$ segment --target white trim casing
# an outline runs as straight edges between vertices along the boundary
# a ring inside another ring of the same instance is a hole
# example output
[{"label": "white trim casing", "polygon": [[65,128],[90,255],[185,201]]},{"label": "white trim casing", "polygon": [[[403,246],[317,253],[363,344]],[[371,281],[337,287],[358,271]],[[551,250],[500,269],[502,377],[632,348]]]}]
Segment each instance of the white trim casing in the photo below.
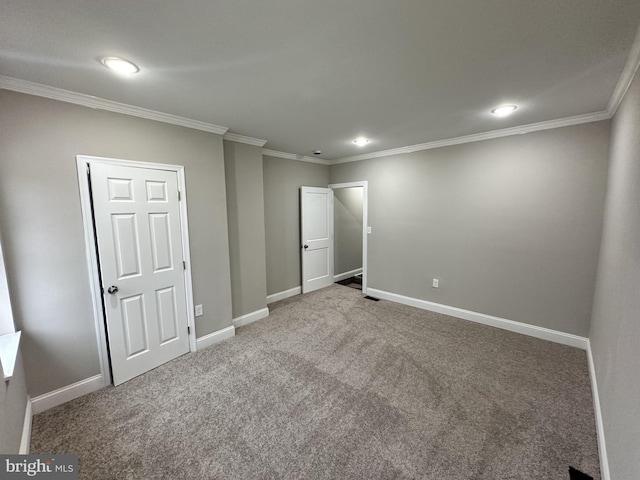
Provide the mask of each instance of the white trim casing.
[{"label": "white trim casing", "polygon": [[33,416],[31,399],[27,397],[23,427],[21,442],[19,449],[19,454],[24,455],[29,454],[32,424],[32,416]]},{"label": "white trim casing", "polygon": [[273,303],[288,298],[301,294],[301,285],[293,288],[280,292],[273,294],[267,296],[267,304]]},{"label": "white trim casing", "polygon": [[485,314],[405,296],[376,289],[370,288],[368,292],[370,296],[423,309],[486,325],[545,340],[578,348],[586,351],[588,347],[588,339],[583,337],[538,326],[527,324]]},{"label": "white trim casing", "polygon": [[249,313],[233,319],[233,327],[238,328],[250,324],[254,322],[269,317],[269,310],[267,306],[265,308]]},{"label": "white trim casing", "polygon": [[11,77],[0,75],[0,88],[12,91],[19,92],[92,108],[142,118],[222,135],[227,132],[228,127],[221,126],[157,111],[113,101],[93,96],[62,89]]},{"label": "white trim casing", "polygon": [[205,335],[201,337],[197,338],[196,342],[198,350],[205,348],[235,336],[235,326],[230,326],[209,334]]},{"label": "white trim casing", "polygon": [[363,269],[361,268],[360,268],[350,271],[338,274],[334,274],[334,283],[340,281],[347,279],[362,273]]},{"label": "white trim casing", "polygon": [[76,164],[77,168],[83,225],[86,260],[88,267],[89,279],[94,319],[94,327],[96,331],[96,338],[101,376],[105,386],[111,383],[111,374],[109,366],[109,358],[107,342],[106,328],[104,322],[104,315],[102,307],[102,296],[100,290],[100,280],[97,266],[98,262],[97,253],[95,247],[94,227],[92,215],[90,189],[86,166],[87,164],[76,157]]},{"label": "white trim casing", "polygon": [[184,167],[179,165],[175,165],[107,158],[82,155],[77,155],[76,159],[81,207],[85,239],[85,249],[87,261],[94,316],[94,324],[96,329],[101,375],[105,386],[111,383],[111,378],[105,325],[97,257],[95,245],[95,233],[92,214],[89,181],[87,174],[87,165],[98,163],[139,168],[157,169],[176,172],[182,199],[179,203],[183,256],[185,263],[184,275],[185,283],[188,325],[190,329],[189,340],[190,351],[196,351],[195,320],[191,268],[190,245],[188,231],[187,194]]},{"label": "white trim casing", "polygon": [[611,480],[605,439],[604,426],[598,390],[597,379],[590,340],[587,340],[588,344],[587,349],[587,354],[593,401],[596,424],[597,436],[602,480]]},{"label": "white trim casing", "polygon": [[263,147],[267,142],[267,140],[260,139],[233,133],[228,132],[223,135],[224,140],[256,146]]},{"label": "white trim casing", "polygon": [[32,411],[34,415],[72,400],[100,389],[104,387],[104,380],[102,375],[96,375],[91,377],[67,386],[39,396],[32,399],[31,404]]}]

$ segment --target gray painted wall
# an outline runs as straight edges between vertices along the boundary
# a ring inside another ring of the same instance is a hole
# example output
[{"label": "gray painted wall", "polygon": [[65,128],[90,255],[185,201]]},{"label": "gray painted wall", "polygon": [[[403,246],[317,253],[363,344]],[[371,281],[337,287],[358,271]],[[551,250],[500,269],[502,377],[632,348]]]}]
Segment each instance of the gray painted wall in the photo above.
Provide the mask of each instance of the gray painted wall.
[{"label": "gray painted wall", "polygon": [[[27,398],[26,387],[22,359],[20,354],[18,354],[13,376],[9,381],[0,381],[0,454],[18,454],[22,435]],[[3,375],[2,370],[0,367],[0,375]]]},{"label": "gray painted wall", "polygon": [[[369,223],[373,231],[368,240],[368,287],[584,336],[588,335],[599,247],[608,166],[609,122],[600,122],[340,165],[331,167],[331,183],[369,180]],[[440,289],[431,288],[432,278],[440,279]]]},{"label": "gray painted wall", "polygon": [[267,280],[267,291],[269,295],[301,286],[300,247],[299,190],[301,186],[327,187],[329,183],[329,167],[315,164],[266,156],[263,156],[265,217]]},{"label": "gray painted wall", "polygon": [[640,298],[638,290],[640,281],[640,76],[636,76],[613,120],[611,142],[611,161],[601,250],[590,337],[600,399],[611,476],[611,480],[623,480],[637,478],[640,471]]},{"label": "gray painted wall", "polygon": [[87,269],[75,158],[79,154],[184,165],[186,172],[194,296],[194,302],[204,304],[205,315],[196,320],[197,335],[201,336],[231,325],[231,293],[222,136],[157,122],[96,110],[32,96],[0,90],[0,110],[6,113],[0,119],[0,225],[16,324],[24,334],[23,353],[28,390],[33,397],[99,374],[97,347]]},{"label": "gray painted wall", "polygon": [[266,262],[262,151],[261,147],[253,146],[224,140],[224,154],[228,218],[232,301],[234,318],[257,311],[266,307]]},{"label": "gray painted wall", "polygon": [[363,248],[362,242],[363,224],[363,187],[350,187],[334,189],[334,275],[339,274],[362,268],[362,260]]}]

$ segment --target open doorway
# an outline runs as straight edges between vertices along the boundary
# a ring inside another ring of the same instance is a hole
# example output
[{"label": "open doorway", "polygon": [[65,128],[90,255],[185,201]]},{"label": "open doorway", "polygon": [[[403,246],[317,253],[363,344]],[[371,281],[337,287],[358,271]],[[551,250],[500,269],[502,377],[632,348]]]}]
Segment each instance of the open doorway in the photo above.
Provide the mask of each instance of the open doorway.
[{"label": "open doorway", "polygon": [[[348,284],[361,289],[363,294],[367,294],[367,236],[369,231],[368,220],[368,186],[366,181],[331,184],[328,188],[301,186],[300,192],[301,238],[301,290],[303,294],[328,286],[335,282],[349,280]],[[337,226],[338,230],[337,236],[334,231]],[[339,254],[333,255],[337,248]],[[334,221],[336,214],[338,219]]]},{"label": "open doorway", "polygon": [[367,205],[367,181],[361,181],[328,185],[334,192],[334,282],[353,288],[361,290],[365,295],[367,290]]}]

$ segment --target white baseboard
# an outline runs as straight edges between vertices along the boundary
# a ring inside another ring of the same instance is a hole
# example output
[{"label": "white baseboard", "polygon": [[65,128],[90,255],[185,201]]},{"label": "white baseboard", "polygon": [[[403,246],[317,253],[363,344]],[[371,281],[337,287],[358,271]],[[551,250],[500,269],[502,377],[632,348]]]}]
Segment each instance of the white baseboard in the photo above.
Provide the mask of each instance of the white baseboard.
[{"label": "white baseboard", "polygon": [[334,275],[334,282],[340,281],[354,276],[362,273],[363,269],[362,268],[358,268],[351,271],[345,272],[340,274]]},{"label": "white baseboard", "polygon": [[197,350],[199,350],[215,344],[232,337],[235,336],[235,326],[231,326],[220,330],[207,335],[201,337],[196,339]]},{"label": "white baseboard", "polygon": [[269,304],[281,300],[297,295],[301,294],[301,286],[298,286],[291,289],[270,295],[267,296],[267,304]]},{"label": "white baseboard", "polygon": [[19,454],[24,455],[29,454],[31,433],[32,421],[32,406],[31,399],[27,397],[23,427],[21,442],[19,449]]},{"label": "white baseboard", "polygon": [[443,314],[522,334],[570,346],[582,349],[587,351],[588,345],[588,339],[584,337],[579,336],[546,328],[514,321],[506,319],[436,303],[379,290],[368,287],[367,294],[372,297],[395,302]]},{"label": "white baseboard", "polygon": [[605,438],[603,421],[599,397],[595,368],[590,341],[588,341],[587,353],[589,372],[590,376],[594,409],[596,424],[598,445],[602,480],[610,480],[610,473],[609,469]]},{"label": "white baseboard", "polygon": [[269,310],[267,306],[265,308],[249,313],[233,319],[233,327],[238,328],[244,326],[267,317],[269,316]]},{"label": "white baseboard", "polygon": [[98,390],[105,386],[103,376],[100,374],[94,376],[67,386],[39,396],[32,399],[31,404],[32,411],[34,415],[72,400],[79,397]]}]

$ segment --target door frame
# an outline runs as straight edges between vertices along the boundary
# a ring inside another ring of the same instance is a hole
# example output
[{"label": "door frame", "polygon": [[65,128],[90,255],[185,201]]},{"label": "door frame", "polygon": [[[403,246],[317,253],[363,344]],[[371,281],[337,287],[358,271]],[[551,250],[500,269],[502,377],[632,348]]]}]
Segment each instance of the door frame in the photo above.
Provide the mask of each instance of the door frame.
[{"label": "door frame", "polygon": [[92,201],[87,167],[97,163],[126,167],[132,167],[176,172],[181,199],[179,202],[180,224],[182,240],[182,254],[186,264],[184,271],[188,327],[190,331],[188,335],[190,352],[196,351],[196,338],[190,251],[189,235],[187,211],[187,197],[184,166],[109,158],[84,155],[76,155],[76,161],[84,235],[84,239],[86,256],[92,300],[100,367],[104,386],[112,384],[107,341],[105,313],[102,304],[103,296],[101,291],[95,228],[93,220]]},{"label": "door frame", "polygon": [[[328,187],[334,190],[343,188],[362,187],[363,189],[363,225],[362,242],[363,254],[362,265],[363,270],[362,277],[362,293],[366,295],[367,293],[368,270],[367,266],[368,252],[368,248],[367,244],[368,238],[368,181],[356,181],[354,182],[347,182],[343,183],[329,184]],[[335,244],[334,246],[334,252],[335,250]]]}]

